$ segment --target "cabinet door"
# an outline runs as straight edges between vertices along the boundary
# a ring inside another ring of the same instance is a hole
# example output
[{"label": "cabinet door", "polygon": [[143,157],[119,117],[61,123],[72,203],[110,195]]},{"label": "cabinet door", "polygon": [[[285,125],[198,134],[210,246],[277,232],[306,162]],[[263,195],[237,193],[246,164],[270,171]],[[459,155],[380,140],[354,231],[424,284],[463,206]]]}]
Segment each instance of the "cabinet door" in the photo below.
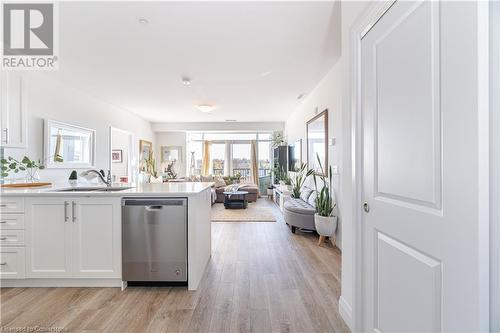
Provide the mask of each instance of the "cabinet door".
[{"label": "cabinet door", "polygon": [[71,235],[70,202],[62,198],[27,198],[25,202],[26,204],[25,226],[26,258],[27,262],[26,267],[26,273],[27,277],[32,278],[38,277],[43,278],[62,278],[71,276]]},{"label": "cabinet door", "polygon": [[72,221],[73,229],[72,233],[73,243],[73,276],[83,278],[121,278],[121,202],[119,198],[93,198],[88,197],[75,199],[72,208],[72,212],[73,216]]},{"label": "cabinet door", "polygon": [[0,103],[1,109],[1,138],[0,142],[1,146],[11,148],[26,148],[27,133],[26,122],[26,100],[25,96],[26,92],[24,88],[23,79],[21,75],[17,73],[8,73],[2,72],[0,79],[1,99]]}]

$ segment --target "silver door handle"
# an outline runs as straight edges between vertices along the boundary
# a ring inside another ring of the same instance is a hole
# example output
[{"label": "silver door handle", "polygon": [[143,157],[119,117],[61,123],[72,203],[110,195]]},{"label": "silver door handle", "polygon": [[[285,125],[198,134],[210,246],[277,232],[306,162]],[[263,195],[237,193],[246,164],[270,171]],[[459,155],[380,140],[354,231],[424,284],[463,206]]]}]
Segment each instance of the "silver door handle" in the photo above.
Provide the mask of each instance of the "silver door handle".
[{"label": "silver door handle", "polygon": [[7,204],[0,204],[0,207],[4,208],[7,207]]},{"label": "silver door handle", "polygon": [[0,224],[4,224],[8,222],[6,221],[0,221]]},{"label": "silver door handle", "polygon": [[370,210],[370,208],[368,203],[366,202],[364,202],[363,205],[363,209],[367,214]]},{"label": "silver door handle", "polygon": [[66,201],[64,203],[64,216],[65,222],[68,222],[69,218],[68,213],[68,207],[69,203],[70,202]]},{"label": "silver door handle", "polygon": [[1,237],[0,240],[6,240],[9,238],[5,237]]},{"label": "silver door handle", "polygon": [[5,134],[5,138],[4,140],[5,144],[8,144],[9,140],[8,132],[8,128],[4,128],[6,129],[3,129],[3,131]]},{"label": "silver door handle", "polygon": [[0,263],[0,265],[1,265],[4,266],[2,265],[7,265],[7,262],[4,262]]},{"label": "silver door handle", "polygon": [[75,211],[76,211],[76,204],[73,200],[72,203],[72,221],[75,222],[76,222],[77,219]]}]

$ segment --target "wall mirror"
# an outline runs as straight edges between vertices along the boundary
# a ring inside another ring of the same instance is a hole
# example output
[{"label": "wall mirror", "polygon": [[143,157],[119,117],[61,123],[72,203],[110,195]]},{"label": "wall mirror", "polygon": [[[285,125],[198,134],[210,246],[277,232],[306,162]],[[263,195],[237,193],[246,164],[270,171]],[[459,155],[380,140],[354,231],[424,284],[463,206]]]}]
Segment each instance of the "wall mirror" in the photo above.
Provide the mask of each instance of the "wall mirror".
[{"label": "wall mirror", "polygon": [[95,143],[96,131],[92,129],[82,127],[53,120],[46,119],[44,123],[44,156],[46,168],[66,168],[70,169],[87,168],[93,168],[95,165]]},{"label": "wall mirror", "polygon": [[134,151],[135,144],[134,143],[134,134],[130,132],[121,129],[110,127],[110,168],[113,182],[128,183],[134,183],[135,181],[136,170],[135,166],[137,163],[136,153]]},{"label": "wall mirror", "polygon": [[328,173],[328,153],[327,149],[328,131],[328,110],[326,109],[308,121],[306,125],[307,145],[307,155],[308,167],[315,170],[316,174],[321,174],[321,170],[317,155],[323,168],[324,173]]}]

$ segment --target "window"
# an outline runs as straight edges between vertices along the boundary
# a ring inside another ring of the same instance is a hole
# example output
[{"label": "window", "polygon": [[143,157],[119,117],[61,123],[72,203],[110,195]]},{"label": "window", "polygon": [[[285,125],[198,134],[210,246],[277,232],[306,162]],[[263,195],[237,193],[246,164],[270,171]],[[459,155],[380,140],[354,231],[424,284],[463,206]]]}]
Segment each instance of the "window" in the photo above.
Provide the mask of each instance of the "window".
[{"label": "window", "polygon": [[212,174],[214,175],[220,176],[224,175],[225,151],[225,145],[224,143],[220,144],[219,143],[215,144],[212,144],[211,148],[211,152]]},{"label": "window", "polygon": [[[188,134],[189,145],[188,154],[194,151],[193,161],[195,167],[192,168],[188,165],[190,175],[200,175],[203,155],[203,142],[206,140],[211,141],[211,174],[218,175],[233,176],[239,174],[242,182],[248,182],[252,181],[251,166],[251,140],[257,140],[257,159],[259,181],[262,193],[264,192],[271,179],[270,174],[272,161],[271,154],[271,133],[216,133],[212,132],[208,133],[201,133],[197,132]],[[191,161],[191,156],[188,156],[188,161]]]},{"label": "window", "polygon": [[201,174],[203,147],[203,142],[201,141],[190,141],[188,147],[188,157],[189,165],[188,163],[189,173],[191,175],[199,175]]}]

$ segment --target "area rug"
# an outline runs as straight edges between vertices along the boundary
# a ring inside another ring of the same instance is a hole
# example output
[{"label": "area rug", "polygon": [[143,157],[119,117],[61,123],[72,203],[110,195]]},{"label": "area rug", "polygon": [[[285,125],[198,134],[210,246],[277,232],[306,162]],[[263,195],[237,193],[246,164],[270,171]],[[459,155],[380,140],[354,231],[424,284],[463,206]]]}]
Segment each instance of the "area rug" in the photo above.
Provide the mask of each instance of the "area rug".
[{"label": "area rug", "polygon": [[254,203],[249,203],[247,209],[226,209],[222,203],[218,203],[213,205],[212,210],[212,222],[276,222],[272,209],[263,205]]}]

